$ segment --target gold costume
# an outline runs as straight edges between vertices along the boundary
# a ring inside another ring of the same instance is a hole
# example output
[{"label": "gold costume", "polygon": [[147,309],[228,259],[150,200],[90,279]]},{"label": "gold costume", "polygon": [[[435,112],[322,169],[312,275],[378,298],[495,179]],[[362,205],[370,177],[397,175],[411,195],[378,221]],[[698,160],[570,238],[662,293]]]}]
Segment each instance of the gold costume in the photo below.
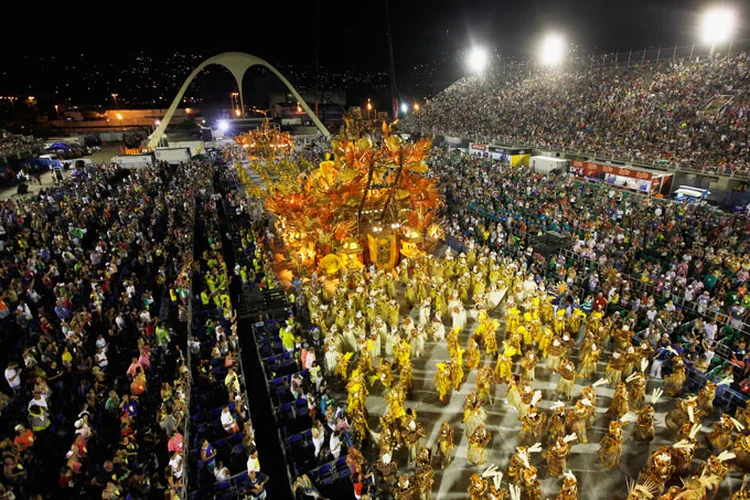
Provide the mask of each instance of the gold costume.
[{"label": "gold costume", "polygon": [[466,351],[467,359],[466,361],[468,370],[471,371],[478,368],[481,363],[481,352],[476,342],[472,339],[469,340],[468,350]]},{"label": "gold costume", "polygon": [[405,364],[403,364],[400,370],[399,377],[399,382],[406,392],[410,392],[413,387],[412,364],[409,359]]},{"label": "gold costume", "polygon": [[553,406],[549,420],[549,424],[545,441],[547,445],[553,445],[559,437],[563,437],[565,433],[566,408],[561,402],[557,407]]},{"label": "gold costume", "polygon": [[521,445],[530,446],[537,442],[541,442],[544,437],[546,428],[547,415],[538,410],[535,406],[530,406],[528,413],[522,418],[522,428],[519,434],[519,444]]},{"label": "gold costume", "polygon": [[732,435],[734,428],[734,426],[729,415],[723,414],[720,420],[713,424],[713,431],[707,435],[707,439],[714,453],[718,454],[722,451],[729,449],[732,445]]},{"label": "gold costume", "polygon": [[[705,414],[710,414],[713,410],[713,402],[716,397],[716,393],[717,385],[710,380],[707,380],[705,384],[700,391],[697,398],[697,407]],[[740,420],[739,414],[735,417]]]},{"label": "gold costume", "polygon": [[483,404],[486,400],[491,406],[493,402],[492,393],[494,390],[494,374],[492,368],[486,365],[479,368],[476,380],[476,391],[479,399]]},{"label": "gold costume", "polygon": [[548,474],[551,476],[556,477],[561,476],[564,474],[567,467],[567,457],[571,450],[572,446],[570,443],[566,443],[563,438],[558,438],[555,444],[548,449],[542,456],[546,459]]},{"label": "gold costume", "polygon": [[496,382],[501,383],[506,383],[509,381],[512,374],[512,361],[503,354],[498,357],[498,360],[495,369],[495,378]]},{"label": "gold costume", "polygon": [[605,414],[605,418],[612,420],[618,420],[629,411],[629,407],[628,394],[625,383],[621,382],[617,384],[610,406]]},{"label": "gold costume", "polygon": [[599,360],[601,353],[598,349],[596,345],[593,345],[591,350],[587,351],[583,355],[581,365],[581,373],[584,377],[589,378],[594,377],[597,371],[597,364]]},{"label": "gold costume", "polygon": [[616,350],[612,355],[605,369],[606,378],[611,385],[616,386],[621,381],[622,373],[626,360],[622,351]]},{"label": "gold costume", "polygon": [[648,442],[652,441],[655,435],[654,420],[653,422],[654,409],[651,404],[646,404],[643,409],[637,412],[637,419],[634,425],[634,431],[633,436],[636,441],[644,442]]},{"label": "gold costume", "polygon": [[563,483],[559,494],[556,498],[556,500],[578,500],[578,484],[577,480],[575,476],[571,474],[565,474],[563,479]]},{"label": "gold costume", "polygon": [[447,421],[442,421],[438,434],[437,441],[437,455],[442,469],[452,460],[451,453],[455,447],[454,440],[454,430]]},{"label": "gold costume", "polygon": [[457,357],[452,359],[452,362],[450,366],[451,370],[451,378],[454,390],[459,391],[462,384],[464,378],[463,361],[462,357],[465,350],[459,347],[456,353]]},{"label": "gold costume", "polygon": [[397,486],[395,487],[394,496],[395,500],[418,500],[420,495],[418,483],[414,477],[405,474],[399,477]]},{"label": "gold costume", "polygon": [[736,439],[735,440],[733,450],[732,450],[736,456],[733,463],[736,468],[743,472],[750,472],[750,435],[745,435]]},{"label": "gold costume", "polygon": [[467,457],[468,461],[475,465],[482,465],[486,463],[487,449],[492,440],[492,436],[490,432],[486,430],[484,424],[480,424],[469,437],[469,447],[467,453]]},{"label": "gold costume", "polygon": [[628,400],[630,409],[634,411],[639,411],[644,407],[646,394],[647,379],[643,372],[637,372],[628,384]]},{"label": "gold costume", "polygon": [[673,371],[671,374],[664,377],[664,392],[671,396],[680,396],[683,392],[686,379],[686,370],[682,358],[676,357],[673,360]]},{"label": "gold costume", "polygon": [[489,493],[489,486],[488,482],[480,474],[476,473],[470,477],[470,483],[467,491],[469,495],[469,500],[487,500]]},{"label": "gold costume", "polygon": [[525,375],[525,378],[530,381],[535,381],[535,368],[539,360],[534,350],[530,349],[526,353],[526,355],[521,359],[520,364],[522,370]]},{"label": "gold costume", "polygon": [[540,489],[540,483],[537,476],[537,469],[533,465],[522,469],[519,475],[521,480],[519,483],[521,487],[521,498],[525,500],[535,500],[541,498]]},{"label": "gold costume", "polygon": [[450,393],[452,388],[451,371],[450,362],[446,363],[436,363],[435,384],[439,397],[442,404],[447,405],[450,400]]},{"label": "gold costume", "polygon": [[576,377],[575,366],[573,362],[565,360],[566,361],[561,362],[558,369],[558,373],[560,374],[560,379],[555,390],[556,393],[561,395],[567,400],[572,399],[572,393],[574,386]]},{"label": "gold costume", "polygon": [[621,457],[622,447],[622,423],[618,420],[610,422],[608,432],[600,441],[600,446],[598,453],[600,459],[604,466],[611,469],[619,465]]},{"label": "gold costume", "polygon": [[555,335],[547,349],[546,365],[547,371],[552,372],[557,371],[561,362],[561,358],[565,350],[561,338]]},{"label": "gold costume", "polygon": [[672,448],[669,446],[661,446],[654,451],[650,456],[646,466],[640,471],[637,482],[640,484],[649,484],[652,491],[656,494],[661,494],[664,490],[665,484],[669,481],[676,471],[676,467],[673,463]]}]

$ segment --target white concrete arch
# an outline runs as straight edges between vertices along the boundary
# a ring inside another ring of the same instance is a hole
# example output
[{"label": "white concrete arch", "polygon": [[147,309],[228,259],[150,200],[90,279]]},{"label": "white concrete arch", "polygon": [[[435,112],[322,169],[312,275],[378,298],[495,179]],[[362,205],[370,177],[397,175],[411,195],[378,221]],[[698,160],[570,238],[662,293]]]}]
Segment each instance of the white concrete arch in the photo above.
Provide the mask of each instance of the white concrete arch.
[{"label": "white concrete arch", "polygon": [[275,68],[265,60],[249,54],[237,52],[228,52],[211,57],[200,64],[186,79],[169,108],[152,135],[149,137],[148,146],[154,148],[158,144],[166,129],[174,113],[178,107],[188,87],[195,77],[207,66],[213,64],[221,65],[230,71],[236,82],[239,92],[240,103],[244,114],[244,103],[242,85],[243,78],[248,68],[258,65],[265,67],[273,73],[283,82],[318,128],[327,138],[331,134],[286,78]]}]

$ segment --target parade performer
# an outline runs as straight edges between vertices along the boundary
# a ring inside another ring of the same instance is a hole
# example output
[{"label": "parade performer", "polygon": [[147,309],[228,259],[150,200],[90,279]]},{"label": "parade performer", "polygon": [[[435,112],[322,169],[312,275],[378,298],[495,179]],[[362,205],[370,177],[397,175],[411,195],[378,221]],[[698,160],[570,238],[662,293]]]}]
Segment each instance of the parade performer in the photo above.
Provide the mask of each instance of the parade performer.
[{"label": "parade performer", "polygon": [[673,460],[672,448],[669,446],[661,446],[654,451],[650,456],[646,466],[639,472],[638,481],[639,484],[648,484],[650,489],[657,495],[663,492],[666,484],[671,478],[676,470]]},{"label": "parade performer", "polygon": [[642,409],[636,411],[637,419],[634,425],[634,429],[633,436],[636,441],[643,442],[650,442],[655,437],[655,431],[653,418],[654,414],[654,406],[663,393],[661,389],[656,388],[653,392],[650,404],[646,404]]},{"label": "parade performer", "polygon": [[441,404],[447,405],[450,400],[450,394],[452,389],[451,370],[451,363],[450,361],[446,363],[436,363],[435,384]]},{"label": "parade performer", "polygon": [[546,436],[544,442],[549,446],[553,445],[559,437],[563,437],[565,434],[565,423],[567,411],[564,403],[557,401],[551,407],[551,413],[549,419],[549,424]]},{"label": "parade performer", "polygon": [[714,453],[716,454],[729,449],[732,445],[732,434],[736,426],[738,431],[744,430],[744,426],[739,422],[727,414],[722,414],[721,419],[713,424],[713,430],[707,435],[707,439]]},{"label": "parade performer", "polygon": [[541,399],[542,395],[541,391],[537,391],[527,413],[522,420],[522,428],[519,434],[519,445],[529,445],[543,440],[545,436],[547,418],[546,414],[536,408],[536,403]]},{"label": "parade performer", "polygon": [[465,350],[459,347],[456,352],[456,357],[452,359],[452,362],[450,366],[451,370],[451,378],[454,390],[459,391],[462,384],[464,378],[463,361],[463,355]]},{"label": "parade performer", "polygon": [[559,363],[558,372],[560,375],[560,379],[556,388],[555,392],[568,400],[572,399],[572,393],[576,377],[575,366],[574,362],[564,359]]},{"label": "parade performer", "polygon": [[671,374],[664,376],[664,390],[668,395],[676,397],[683,393],[686,379],[686,370],[682,357],[676,356],[673,359],[673,371]]},{"label": "parade performer", "polygon": [[431,464],[432,462],[432,453],[424,444],[419,450],[416,461],[415,474],[415,478],[418,484],[419,496],[419,500],[430,500],[432,497],[432,490],[434,483],[434,471]]},{"label": "parade performer", "polygon": [[535,368],[539,360],[539,359],[536,353],[533,349],[527,349],[526,353],[520,362],[521,371],[524,375],[526,379],[533,382],[535,379]]},{"label": "parade performer", "polygon": [[505,356],[504,353],[499,356],[495,369],[495,378],[496,382],[501,383],[506,383],[510,380],[512,373],[513,368],[511,359]]},{"label": "parade performer", "polygon": [[669,411],[665,417],[665,426],[673,432],[679,431],[685,424],[689,423],[691,424],[702,419],[702,412],[697,407],[697,396],[691,396],[683,399],[681,398],[677,400],[677,407]]},{"label": "parade performer", "polygon": [[448,422],[444,420],[439,428],[437,440],[437,456],[442,470],[452,461],[452,452],[455,448],[454,439],[454,430]]},{"label": "parade performer", "polygon": [[392,460],[392,456],[390,452],[381,453],[375,467],[377,472],[381,479],[388,487],[392,487],[396,480],[396,474],[398,471],[398,464]]},{"label": "parade performer", "polygon": [[593,378],[596,374],[597,370],[597,366],[601,353],[596,343],[592,343],[589,349],[582,355],[581,370],[581,375],[587,378]]},{"label": "parade performer", "polygon": [[627,413],[628,413],[629,409],[628,393],[626,389],[626,384],[622,382],[617,384],[610,406],[604,416],[610,420],[617,420]]},{"label": "parade performer", "polygon": [[572,442],[578,437],[574,434],[571,434],[564,437],[558,438],[555,444],[548,449],[542,456],[546,459],[548,474],[553,477],[558,477],[564,474],[567,463],[567,457],[572,448]]},{"label": "parade performer", "polygon": [[554,372],[558,370],[562,356],[564,352],[564,348],[561,337],[555,336],[547,348],[546,367],[547,371]]},{"label": "parade performer", "polygon": [[625,362],[624,353],[617,349],[611,356],[605,370],[606,378],[611,385],[616,386],[621,381],[622,375],[622,369],[624,368]]},{"label": "parade performer", "polygon": [[480,367],[477,373],[476,382],[476,392],[480,402],[483,404],[488,401],[491,407],[493,403],[492,395],[494,392],[494,374],[492,368],[486,365]]},{"label": "parade performer", "polygon": [[402,364],[399,374],[399,383],[403,388],[406,393],[408,393],[412,390],[413,386],[413,366],[411,360],[407,359],[404,364]]},{"label": "parade performer", "polygon": [[467,368],[469,372],[479,367],[481,363],[481,353],[477,344],[474,339],[469,339],[468,348],[466,352],[467,360]]},{"label": "parade performer", "polygon": [[412,475],[404,474],[399,477],[394,493],[394,498],[397,500],[419,500],[419,490],[417,482]]},{"label": "parade performer", "polygon": [[524,467],[520,472],[520,480],[519,482],[522,500],[532,500],[541,498],[540,486],[540,482],[537,475],[537,468],[526,462]]},{"label": "parade performer", "polygon": [[672,450],[673,462],[676,468],[675,475],[682,477],[687,477],[690,473],[695,452],[699,446],[696,436],[701,428],[700,424],[694,424],[685,439],[683,439],[672,445]]},{"label": "parade performer", "polygon": [[469,437],[469,447],[467,453],[467,458],[473,465],[482,465],[486,462],[487,452],[487,448],[492,440],[492,436],[490,432],[486,430],[484,424],[480,423]]},{"label": "parade performer", "polygon": [[466,427],[465,435],[470,437],[480,424],[485,424],[487,415],[476,393],[472,392],[467,397],[464,409],[464,420]]},{"label": "parade performer", "polygon": [[628,384],[628,401],[630,409],[634,411],[638,411],[642,409],[645,403],[647,379],[643,371],[637,371],[629,376],[626,380]]},{"label": "parade performer", "polygon": [[542,451],[541,443],[537,443],[531,447],[517,446],[516,449],[509,462],[506,475],[509,481],[515,483],[519,483],[521,479],[520,475],[522,470],[529,462],[531,453],[537,453]]},{"label": "parade performer", "polygon": [[600,459],[605,467],[610,469],[616,467],[620,462],[622,450],[622,426],[629,421],[626,416],[619,420],[610,421],[608,432],[600,441],[600,446],[598,453]]},{"label": "parade performer", "polygon": [[560,492],[556,498],[556,500],[578,500],[578,484],[577,479],[571,471],[565,471],[563,479],[563,483]]},{"label": "parade performer", "polygon": [[411,408],[407,408],[403,417],[402,422],[401,434],[408,450],[409,466],[416,460],[420,440],[424,435],[424,428],[422,424],[417,422],[416,412]]},{"label": "parade performer", "polygon": [[380,357],[378,369],[376,375],[376,380],[381,384],[386,392],[393,384],[393,377],[390,363],[385,357]]},{"label": "parade performer", "polygon": [[750,472],[750,434],[736,437],[734,444],[732,451],[735,455],[733,463],[734,466],[741,471],[746,472]]}]

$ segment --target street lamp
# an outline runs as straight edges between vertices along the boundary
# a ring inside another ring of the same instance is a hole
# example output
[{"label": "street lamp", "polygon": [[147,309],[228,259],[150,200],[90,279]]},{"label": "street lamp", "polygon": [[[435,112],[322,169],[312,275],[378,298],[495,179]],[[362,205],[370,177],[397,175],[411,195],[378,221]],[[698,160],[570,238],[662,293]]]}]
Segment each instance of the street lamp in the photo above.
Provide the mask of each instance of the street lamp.
[{"label": "street lamp", "polygon": [[710,45],[710,53],[713,54],[717,44],[725,43],[731,39],[736,23],[736,16],[735,11],[728,7],[724,6],[720,6],[709,9],[702,16],[700,27],[700,33],[704,42]]},{"label": "street lamp", "polygon": [[469,51],[467,58],[467,66],[470,71],[477,74],[482,74],[488,65],[489,57],[486,49],[476,46]]},{"label": "street lamp", "polygon": [[565,53],[565,40],[560,34],[548,34],[543,40],[541,45],[540,58],[541,63],[546,66],[557,66],[562,63]]},{"label": "street lamp", "polygon": [[406,103],[402,103],[400,107],[402,113],[406,114],[407,113],[409,108],[407,104]]},{"label": "street lamp", "polygon": [[418,103],[414,103],[413,108],[414,111],[419,111],[420,109],[420,104]]},{"label": "street lamp", "polygon": [[111,96],[113,97],[115,105],[117,110],[119,110],[119,107],[117,99],[118,95],[117,93],[112,93]]},{"label": "street lamp", "polygon": [[54,107],[56,111],[56,116],[58,120],[60,118],[59,113],[59,105],[55,104],[57,105],[54,105]]}]

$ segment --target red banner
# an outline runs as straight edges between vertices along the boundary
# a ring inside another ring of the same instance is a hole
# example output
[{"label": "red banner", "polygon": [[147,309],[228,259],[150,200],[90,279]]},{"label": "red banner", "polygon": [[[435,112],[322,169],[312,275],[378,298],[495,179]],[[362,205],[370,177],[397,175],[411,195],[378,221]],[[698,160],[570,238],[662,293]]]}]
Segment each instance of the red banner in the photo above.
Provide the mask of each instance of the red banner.
[{"label": "red banner", "polygon": [[576,175],[580,177],[596,177],[601,171],[600,169],[601,165],[579,160],[572,160],[570,170]]},{"label": "red banner", "polygon": [[470,149],[481,151],[485,151],[487,150],[487,146],[482,144],[472,143],[470,143]]},{"label": "red banner", "polygon": [[593,163],[580,160],[572,160],[570,169],[574,174],[583,177],[595,177],[600,173],[611,174],[631,178],[642,180],[651,180],[654,176],[649,172],[627,168]]}]

